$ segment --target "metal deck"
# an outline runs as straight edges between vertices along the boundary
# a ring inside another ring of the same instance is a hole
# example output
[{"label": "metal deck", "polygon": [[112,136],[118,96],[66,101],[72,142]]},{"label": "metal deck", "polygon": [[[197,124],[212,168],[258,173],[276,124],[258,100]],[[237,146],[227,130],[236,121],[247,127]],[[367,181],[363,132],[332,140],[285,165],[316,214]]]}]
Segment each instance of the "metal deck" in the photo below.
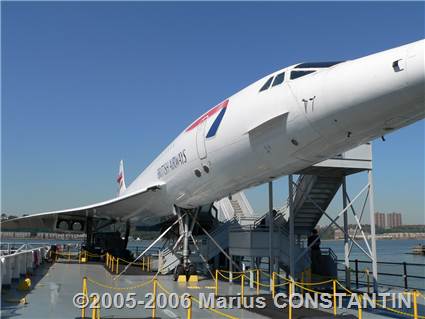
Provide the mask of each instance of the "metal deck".
[{"label": "metal deck", "polygon": [[[114,280],[114,276],[109,273],[101,263],[90,263],[80,264],[72,262],[61,262],[50,265],[46,263],[39,267],[31,277],[32,283],[32,289],[27,292],[21,292],[16,289],[17,283],[13,283],[11,288],[2,290],[1,318],[81,318],[81,310],[74,306],[72,300],[74,295],[82,292],[82,279],[85,275],[88,280],[88,292],[103,294],[108,292],[112,294],[122,293],[125,297],[127,293],[135,293],[136,300],[147,300],[146,294],[151,293],[153,289],[153,274],[121,276],[118,280]],[[213,312],[207,309],[202,309],[194,302],[192,318],[226,318],[258,318],[287,318],[288,309],[278,309],[269,305],[263,309],[220,309],[222,314]],[[157,276],[159,284],[157,294],[164,292],[161,286],[166,290],[180,295],[186,292],[197,298],[200,293],[214,293],[214,281],[205,279],[197,283],[187,284],[180,284],[173,281],[171,276]],[[152,310],[138,305],[135,309],[122,308],[100,309],[100,318],[151,318]],[[341,311],[340,315],[335,317],[329,312],[303,308],[293,310],[293,318],[356,318],[355,311]],[[168,307],[163,309],[156,308],[156,318],[187,318],[187,310],[181,307],[176,309]],[[240,291],[240,285],[236,283],[232,284],[220,281],[219,296],[237,296]],[[257,291],[245,286],[245,296],[255,295]],[[365,318],[389,318],[370,313],[366,313]],[[260,295],[265,296],[267,300],[271,300],[269,291],[261,290]],[[91,310],[87,309],[85,318],[91,318]],[[27,304],[20,304],[19,300],[25,297]],[[118,287],[131,287],[125,290],[117,290]],[[136,286],[140,286],[147,282],[143,287],[130,288]]]}]

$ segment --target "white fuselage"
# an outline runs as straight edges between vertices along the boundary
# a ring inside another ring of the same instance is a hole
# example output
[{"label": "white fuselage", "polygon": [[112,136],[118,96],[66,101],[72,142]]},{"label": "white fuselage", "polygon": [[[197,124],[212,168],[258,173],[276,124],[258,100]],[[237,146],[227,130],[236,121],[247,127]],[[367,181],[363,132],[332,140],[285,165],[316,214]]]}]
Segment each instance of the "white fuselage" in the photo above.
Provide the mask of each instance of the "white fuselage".
[{"label": "white fuselage", "polygon": [[[301,68],[293,66],[275,72],[263,78],[230,97],[202,116],[179,135],[137,178],[122,195],[128,194],[158,182],[163,183],[166,191],[163,200],[152,204],[152,215],[159,217],[172,214],[173,205],[185,208],[199,207],[251,186],[260,184],[280,176],[293,173],[423,118],[425,114],[424,109],[424,50],[425,40],[417,42],[354,60],[347,61],[325,68]],[[270,77],[276,76],[285,71],[284,82],[259,92]],[[316,72],[291,80],[291,73],[302,70]]]}]

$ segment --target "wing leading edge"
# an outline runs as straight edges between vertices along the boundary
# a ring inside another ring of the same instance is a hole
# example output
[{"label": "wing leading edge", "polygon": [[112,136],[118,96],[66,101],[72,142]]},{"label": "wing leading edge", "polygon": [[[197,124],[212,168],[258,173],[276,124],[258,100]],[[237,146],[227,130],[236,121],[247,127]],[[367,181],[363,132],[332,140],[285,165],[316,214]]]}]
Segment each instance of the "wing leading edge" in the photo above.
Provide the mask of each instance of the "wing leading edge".
[{"label": "wing leading edge", "polygon": [[153,211],[151,209],[156,202],[161,200],[161,196],[164,192],[165,184],[158,184],[130,194],[102,202],[77,208],[35,214],[10,220],[6,220],[0,223],[1,231],[26,231],[49,232],[69,230],[73,230],[71,224],[69,224],[70,229],[64,229],[59,227],[60,221],[67,221],[71,220],[75,222],[79,222],[84,225],[87,217],[114,220],[126,220],[136,216],[142,217],[147,214],[152,215]]}]

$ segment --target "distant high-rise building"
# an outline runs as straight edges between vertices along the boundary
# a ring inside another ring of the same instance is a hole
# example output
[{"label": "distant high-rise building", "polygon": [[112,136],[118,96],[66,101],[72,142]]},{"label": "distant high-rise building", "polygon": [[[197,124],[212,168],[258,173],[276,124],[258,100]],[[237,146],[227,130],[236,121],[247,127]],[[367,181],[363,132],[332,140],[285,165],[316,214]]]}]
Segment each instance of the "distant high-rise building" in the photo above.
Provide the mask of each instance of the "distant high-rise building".
[{"label": "distant high-rise building", "polygon": [[402,225],[402,218],[401,213],[398,213],[395,212],[387,214],[387,224],[388,228],[394,228],[398,227]]},{"label": "distant high-rise building", "polygon": [[381,228],[385,228],[386,224],[385,219],[385,213],[376,212],[374,215],[375,217],[375,224],[376,226]]}]

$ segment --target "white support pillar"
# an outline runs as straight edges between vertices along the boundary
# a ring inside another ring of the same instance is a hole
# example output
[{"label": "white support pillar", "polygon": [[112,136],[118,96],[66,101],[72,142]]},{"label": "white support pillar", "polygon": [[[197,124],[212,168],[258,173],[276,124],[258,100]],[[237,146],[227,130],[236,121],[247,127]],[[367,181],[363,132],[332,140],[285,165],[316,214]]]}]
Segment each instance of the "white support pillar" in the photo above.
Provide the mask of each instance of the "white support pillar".
[{"label": "white support pillar", "polygon": [[268,218],[269,224],[269,270],[270,278],[272,278],[272,274],[274,270],[273,246],[273,229],[274,223],[273,212],[273,183],[271,180],[268,184],[268,194],[269,214]]},{"label": "white support pillar", "polygon": [[372,266],[373,282],[374,292],[378,293],[378,278],[377,261],[376,238],[375,223],[374,194],[373,179],[372,170],[368,170],[369,193],[369,205],[370,215],[371,237],[372,260]]},{"label": "white support pillar", "polygon": [[290,276],[293,280],[295,277],[295,251],[294,247],[295,243],[294,217],[293,196],[293,175],[289,175],[288,177],[288,181],[289,203],[289,250],[290,268]]},{"label": "white support pillar", "polygon": [[343,177],[342,186],[342,191],[343,209],[345,209],[343,216],[344,232],[344,254],[345,276],[345,285],[349,290],[351,285],[350,268],[350,264],[349,257],[350,253],[349,242],[349,236],[348,219],[347,200],[346,180],[346,176]]}]

